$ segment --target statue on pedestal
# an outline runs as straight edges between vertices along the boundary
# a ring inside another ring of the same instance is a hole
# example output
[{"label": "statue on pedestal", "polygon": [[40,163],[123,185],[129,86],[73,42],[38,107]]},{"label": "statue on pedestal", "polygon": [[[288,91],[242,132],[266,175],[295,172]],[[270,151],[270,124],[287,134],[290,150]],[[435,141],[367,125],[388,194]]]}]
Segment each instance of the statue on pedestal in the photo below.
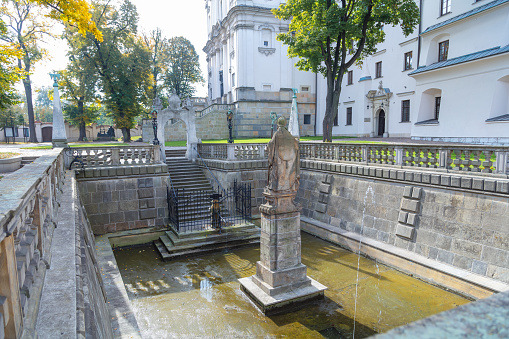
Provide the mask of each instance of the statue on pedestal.
[{"label": "statue on pedestal", "polygon": [[269,164],[268,179],[268,190],[275,192],[284,192],[291,191],[295,192],[298,190],[300,177],[300,163],[299,148],[297,139],[291,135],[285,126],[285,119],[281,116],[277,122],[278,128],[272,139],[268,144],[268,160]]}]

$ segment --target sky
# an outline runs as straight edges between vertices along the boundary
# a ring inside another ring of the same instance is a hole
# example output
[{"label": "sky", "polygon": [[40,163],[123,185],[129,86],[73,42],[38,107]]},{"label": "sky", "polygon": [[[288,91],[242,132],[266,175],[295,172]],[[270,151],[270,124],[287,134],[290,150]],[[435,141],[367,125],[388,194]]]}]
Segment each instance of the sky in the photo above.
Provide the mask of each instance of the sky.
[{"label": "sky", "polygon": [[[206,80],[207,67],[205,54],[202,50],[207,41],[207,24],[205,4],[205,0],[130,0],[137,8],[139,16],[138,28],[140,33],[144,31],[149,32],[158,27],[162,30],[163,35],[169,38],[177,36],[182,36],[188,39],[194,46],[199,56],[202,74]],[[46,46],[52,59],[36,65],[32,80],[34,89],[44,86],[51,86],[52,82],[48,74],[54,70],[60,70],[65,68],[67,61],[65,43],[59,39]],[[194,96],[207,96],[206,85],[202,86],[197,86],[197,90]],[[59,30],[58,25],[55,25],[55,30]]]}]

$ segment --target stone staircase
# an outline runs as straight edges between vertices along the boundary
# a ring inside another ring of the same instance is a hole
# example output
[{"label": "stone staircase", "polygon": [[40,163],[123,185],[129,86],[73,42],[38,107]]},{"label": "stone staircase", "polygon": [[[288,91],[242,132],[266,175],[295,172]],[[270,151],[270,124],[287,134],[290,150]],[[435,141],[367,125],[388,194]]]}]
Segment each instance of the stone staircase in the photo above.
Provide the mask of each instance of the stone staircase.
[{"label": "stone staircase", "polygon": [[[178,232],[172,229],[158,239],[154,243],[159,251],[163,260],[169,260],[175,257],[247,245],[259,243],[260,229],[251,223],[235,225],[222,228],[221,233],[213,229],[185,232]],[[167,163],[171,181],[173,185],[173,189],[193,195],[193,199],[182,203],[186,205],[185,209],[179,211],[179,224],[184,226],[203,219],[210,219],[210,201],[207,197],[216,192],[204,174],[201,168],[194,163],[182,157],[172,156],[167,156]],[[176,152],[172,154],[183,154]]]},{"label": "stone staircase", "polygon": [[167,159],[170,158],[170,159],[177,158],[184,158],[186,153],[186,147],[183,147],[179,148],[165,149],[165,154]]},{"label": "stone staircase", "polygon": [[22,159],[20,168],[24,167],[26,165],[31,163],[40,157],[38,156],[23,156]]}]

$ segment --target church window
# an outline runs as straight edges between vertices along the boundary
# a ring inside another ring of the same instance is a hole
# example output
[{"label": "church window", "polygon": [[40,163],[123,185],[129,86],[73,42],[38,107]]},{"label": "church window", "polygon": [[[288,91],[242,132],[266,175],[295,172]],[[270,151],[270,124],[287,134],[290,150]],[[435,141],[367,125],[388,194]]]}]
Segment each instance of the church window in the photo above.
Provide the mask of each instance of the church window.
[{"label": "church window", "polygon": [[441,15],[444,15],[451,12],[451,1],[453,0],[440,0],[441,2]]},{"label": "church window", "polygon": [[439,119],[440,108],[441,104],[441,97],[435,97],[435,104],[434,115],[434,119],[437,120]]},{"label": "church window", "polygon": [[412,51],[411,51],[404,54],[404,70],[408,70],[412,69]]},{"label": "church window", "polygon": [[346,125],[352,125],[352,107],[347,107],[346,114]]},{"label": "church window", "polygon": [[301,88],[301,92],[309,92],[309,86],[302,86]]},{"label": "church window", "polygon": [[450,40],[445,40],[447,41],[440,42],[439,45],[439,53],[438,60],[439,62],[444,61],[448,59],[449,41]]},{"label": "church window", "polygon": [[262,43],[263,47],[270,48],[271,46],[271,39],[272,33],[270,29],[262,29],[261,32]]},{"label": "church window", "polygon": [[375,77],[378,78],[382,77],[382,62],[380,61],[375,64]]},{"label": "church window", "polygon": [[305,114],[304,117],[304,124],[307,125],[311,124],[311,115],[309,114]]},{"label": "church window", "polygon": [[408,122],[410,121],[409,116],[410,118],[410,100],[402,100],[401,103],[401,122]]},{"label": "church window", "polygon": [[353,83],[353,71],[348,71],[347,83],[348,85],[352,85]]}]

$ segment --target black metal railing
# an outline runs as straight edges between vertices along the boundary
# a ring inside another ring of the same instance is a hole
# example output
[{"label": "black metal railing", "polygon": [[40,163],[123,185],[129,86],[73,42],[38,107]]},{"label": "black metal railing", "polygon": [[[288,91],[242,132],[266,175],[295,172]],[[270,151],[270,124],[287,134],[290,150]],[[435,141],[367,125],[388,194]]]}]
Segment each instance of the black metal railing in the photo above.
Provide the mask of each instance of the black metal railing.
[{"label": "black metal railing", "polygon": [[225,227],[246,223],[251,221],[251,184],[239,184],[235,181],[231,188],[222,190],[218,188],[216,192],[206,191],[188,191],[181,189],[174,190],[168,186],[168,202],[170,226],[175,230],[180,233],[209,230],[215,230],[219,232]]}]

